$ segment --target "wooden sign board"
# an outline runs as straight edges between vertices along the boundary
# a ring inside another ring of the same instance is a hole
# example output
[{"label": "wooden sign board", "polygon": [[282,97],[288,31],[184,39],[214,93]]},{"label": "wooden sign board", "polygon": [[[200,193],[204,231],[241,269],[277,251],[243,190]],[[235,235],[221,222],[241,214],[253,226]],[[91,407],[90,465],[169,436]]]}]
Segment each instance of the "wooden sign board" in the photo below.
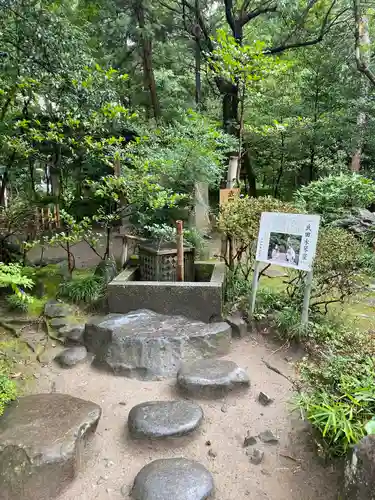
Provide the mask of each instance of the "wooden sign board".
[{"label": "wooden sign board", "polygon": [[231,188],[227,189],[220,189],[220,207],[221,207],[226,203],[228,202],[229,198],[234,197],[238,197],[240,194],[240,189],[238,188]]}]

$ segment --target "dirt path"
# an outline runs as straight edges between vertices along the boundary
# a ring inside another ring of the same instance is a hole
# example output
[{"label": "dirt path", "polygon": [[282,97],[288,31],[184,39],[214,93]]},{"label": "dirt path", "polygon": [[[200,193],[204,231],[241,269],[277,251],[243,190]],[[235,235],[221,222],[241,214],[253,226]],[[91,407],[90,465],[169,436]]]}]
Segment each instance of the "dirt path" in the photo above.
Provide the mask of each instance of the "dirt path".
[{"label": "dirt path", "polygon": [[[113,500],[127,498],[135,476],[144,465],[155,459],[180,456],[198,460],[211,471],[215,479],[217,500],[244,500],[248,498],[260,500],[333,500],[337,498],[337,476],[331,467],[324,467],[315,456],[307,429],[291,416],[288,403],[292,395],[291,383],[264,365],[262,357],[289,376],[293,376],[293,365],[284,360],[287,353],[280,351],[272,355],[273,346],[267,346],[263,338],[257,336],[250,339],[235,341],[231,354],[227,357],[248,371],[252,384],[251,390],[247,393],[233,394],[225,400],[209,401],[200,401],[205,414],[205,420],[198,434],[180,441],[150,443],[132,442],[128,439],[126,425],[128,413],[133,406],[143,401],[173,399],[177,397],[174,391],[175,381],[145,382],[118,377],[96,371],[87,364],[68,370],[63,370],[54,365],[42,368],[37,390],[44,393],[54,390],[93,401],[102,406],[103,414],[90,453],[90,457],[85,469],[59,500]],[[254,436],[267,429],[271,430],[280,437],[279,445],[255,445],[265,451],[264,462],[258,466],[251,464],[242,443],[248,430]],[[261,389],[276,401],[266,409],[255,400]],[[214,458],[208,454],[207,440],[211,442]]]}]

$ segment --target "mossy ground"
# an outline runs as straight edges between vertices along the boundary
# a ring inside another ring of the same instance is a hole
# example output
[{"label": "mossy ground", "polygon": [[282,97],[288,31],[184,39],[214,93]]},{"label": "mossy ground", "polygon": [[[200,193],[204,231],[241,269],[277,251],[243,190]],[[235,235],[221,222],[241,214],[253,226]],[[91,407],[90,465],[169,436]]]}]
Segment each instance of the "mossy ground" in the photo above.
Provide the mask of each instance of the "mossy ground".
[{"label": "mossy ground", "polygon": [[[332,304],[329,308],[329,312],[334,315],[347,318],[349,322],[353,322],[359,328],[366,330],[375,330],[375,291],[368,290],[353,297],[343,304]],[[286,290],[285,277],[278,277],[270,278],[266,276],[262,276],[259,283],[259,288],[266,288],[274,291],[281,292]],[[282,271],[283,269],[279,267],[273,266],[276,269]]]},{"label": "mossy ground", "polygon": [[[19,394],[29,391],[38,376],[40,366],[37,360],[37,356],[46,343],[46,332],[34,322],[43,314],[44,306],[48,300],[55,299],[62,279],[61,267],[57,265],[50,265],[40,269],[26,268],[26,273],[35,279],[43,282],[44,290],[44,295],[41,299],[34,296],[27,313],[23,313],[8,310],[5,301],[0,302],[0,314],[5,324],[10,317],[14,327],[21,333],[18,339],[5,328],[0,326],[0,374],[5,375],[16,382]],[[87,318],[87,314],[78,307],[74,307],[74,313],[67,319],[71,323],[83,323]],[[84,277],[92,274],[94,269],[80,269],[75,271],[73,277]]]}]

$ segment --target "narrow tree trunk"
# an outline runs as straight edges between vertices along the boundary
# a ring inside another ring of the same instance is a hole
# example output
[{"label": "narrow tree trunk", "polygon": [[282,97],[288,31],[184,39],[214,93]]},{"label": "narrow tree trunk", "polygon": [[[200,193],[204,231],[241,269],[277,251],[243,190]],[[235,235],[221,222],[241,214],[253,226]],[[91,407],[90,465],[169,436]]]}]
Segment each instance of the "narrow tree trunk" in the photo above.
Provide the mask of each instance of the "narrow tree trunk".
[{"label": "narrow tree trunk", "polygon": [[[360,58],[365,67],[369,67],[371,56],[371,42],[369,32],[369,21],[367,15],[363,12],[358,12],[360,16],[357,16],[359,44]],[[367,120],[366,114],[363,110],[359,110],[357,117],[357,145],[352,157],[351,166],[351,170],[354,172],[359,172],[361,168],[361,160],[363,144]],[[366,97],[368,93],[368,87],[367,80],[362,80],[360,93],[362,98]]]},{"label": "narrow tree trunk", "polygon": [[[198,20],[196,22],[196,31],[195,36],[196,40],[195,47],[195,96],[196,106],[198,110],[201,103],[201,50],[199,42],[200,32]],[[195,0],[195,8],[196,16],[198,16],[199,10],[199,0]]]},{"label": "narrow tree trunk", "polygon": [[274,196],[275,198],[278,196],[279,192],[279,188],[283,173],[284,169],[284,160],[285,154],[284,150],[285,142],[285,138],[283,132],[281,132],[281,152],[280,163],[277,180],[276,181],[274,192]]},{"label": "narrow tree trunk", "polygon": [[249,185],[248,194],[251,196],[256,197],[257,195],[256,176],[254,171],[252,167],[251,159],[249,150],[246,147],[246,149],[243,156],[244,167],[247,177]]},{"label": "narrow tree trunk", "polygon": [[142,58],[144,78],[144,87],[149,93],[149,97],[153,115],[156,121],[160,120],[161,112],[159,102],[157,95],[156,85],[152,61],[152,41],[150,37],[146,32],[146,25],[144,4],[142,0],[134,0],[134,8],[137,18],[140,31],[139,37],[142,50]]}]

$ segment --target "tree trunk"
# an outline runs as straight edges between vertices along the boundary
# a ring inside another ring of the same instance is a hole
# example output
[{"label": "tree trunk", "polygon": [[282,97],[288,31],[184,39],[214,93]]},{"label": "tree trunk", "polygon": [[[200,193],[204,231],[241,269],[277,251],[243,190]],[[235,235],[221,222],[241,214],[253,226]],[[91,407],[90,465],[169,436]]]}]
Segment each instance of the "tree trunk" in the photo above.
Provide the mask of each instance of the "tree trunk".
[{"label": "tree trunk", "polygon": [[255,173],[252,167],[251,159],[249,150],[250,149],[246,148],[243,157],[244,168],[246,173],[249,185],[248,192],[249,195],[255,197],[257,196],[256,177]]},{"label": "tree trunk", "polygon": [[[360,59],[365,68],[369,68],[371,57],[371,42],[369,32],[369,20],[366,14],[362,11],[360,6],[357,6],[356,18],[357,26],[357,44],[356,48],[361,54],[356,54],[357,64]],[[357,141],[356,148],[352,157],[351,166],[351,170],[354,172],[359,172],[361,168],[361,160],[363,144],[367,120],[366,114],[363,110],[359,110],[357,117]],[[368,81],[363,79],[360,92],[362,98],[367,97],[368,91]]]},{"label": "tree trunk", "polygon": [[[198,110],[201,103],[201,57],[202,57],[201,53],[200,42],[199,44],[200,32],[198,20],[196,18],[195,47],[195,96],[196,106]],[[199,4],[199,0],[195,0],[195,5],[196,17],[198,17],[199,9],[200,9]]]},{"label": "tree trunk", "polygon": [[285,144],[285,138],[283,133],[281,131],[281,151],[280,164],[277,178],[274,190],[274,196],[276,199],[277,195],[278,197],[280,184],[284,170],[284,160],[285,154],[284,150]]},{"label": "tree trunk", "polygon": [[351,166],[351,172],[359,172],[361,169],[361,161],[363,142],[367,119],[366,120],[366,115],[364,112],[360,111],[357,118],[357,130],[359,135],[356,149],[352,157]]},{"label": "tree trunk", "polygon": [[315,145],[311,145],[310,151],[310,155],[309,174],[309,182],[311,182],[314,180],[315,176]]},{"label": "tree trunk", "polygon": [[233,84],[229,83],[225,85],[225,89],[223,93],[222,102],[222,107],[223,127],[225,131],[229,134],[233,135],[238,136],[239,132],[239,103],[238,86]]},{"label": "tree trunk", "polygon": [[140,31],[139,38],[142,49],[142,59],[144,78],[144,87],[149,93],[149,99],[151,106],[153,115],[156,121],[160,120],[161,112],[157,92],[152,60],[152,41],[149,35],[147,34],[146,29],[145,12],[143,0],[134,0],[134,8],[137,18]]}]

